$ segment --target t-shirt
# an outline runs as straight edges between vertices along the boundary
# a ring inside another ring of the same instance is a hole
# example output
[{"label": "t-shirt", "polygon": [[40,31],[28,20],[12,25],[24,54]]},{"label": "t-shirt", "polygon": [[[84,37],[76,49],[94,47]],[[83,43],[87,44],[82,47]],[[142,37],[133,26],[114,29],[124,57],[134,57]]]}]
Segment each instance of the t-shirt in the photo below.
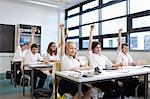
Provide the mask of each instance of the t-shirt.
[{"label": "t-shirt", "polygon": [[68,70],[72,68],[75,68],[78,67],[76,68],[80,67],[80,63],[78,59],[74,58],[70,58],[65,54],[64,54],[61,59],[61,70],[64,71]]},{"label": "t-shirt", "polygon": [[130,54],[127,53],[125,54],[120,50],[121,51],[117,50],[117,54],[116,63],[122,63],[124,67],[125,66],[131,66],[133,62],[133,60]]},{"label": "t-shirt", "polygon": [[46,58],[49,60],[47,61],[58,60],[59,61],[60,60],[58,55],[52,55],[51,57],[51,55],[47,53]]},{"label": "t-shirt", "polygon": [[[43,61],[43,58],[39,55],[41,54],[37,53],[34,55],[31,51],[31,49],[28,49],[28,50],[24,58],[25,58],[24,64],[36,64],[38,62]],[[27,67],[26,69],[28,69]]]},{"label": "t-shirt", "polygon": [[106,56],[99,54],[94,53],[91,51],[88,52],[89,56],[90,67],[93,69],[97,67],[99,67],[99,69],[110,68],[112,67],[113,63],[110,61],[109,60]]},{"label": "t-shirt", "polygon": [[14,61],[22,61],[22,59],[26,54],[27,50],[23,50],[22,52],[22,50],[20,46],[21,45],[18,45],[14,54],[13,62]]}]

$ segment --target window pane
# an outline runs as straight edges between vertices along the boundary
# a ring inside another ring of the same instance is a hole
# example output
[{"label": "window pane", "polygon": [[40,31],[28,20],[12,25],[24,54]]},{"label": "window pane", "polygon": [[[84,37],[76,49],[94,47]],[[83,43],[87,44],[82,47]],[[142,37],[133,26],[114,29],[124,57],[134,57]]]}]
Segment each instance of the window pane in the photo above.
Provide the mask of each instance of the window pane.
[{"label": "window pane", "polygon": [[83,40],[82,43],[82,48],[88,48],[89,44],[89,40]]},{"label": "window pane", "polygon": [[148,32],[143,32],[131,33],[130,36],[130,49],[133,50],[149,50],[150,52],[150,31]]},{"label": "window pane", "polygon": [[[118,46],[118,37],[113,37],[115,38],[104,38],[103,41],[103,47],[106,48],[113,48]],[[122,37],[122,43],[125,43],[126,41],[125,37]]]},{"label": "window pane", "polygon": [[[88,37],[90,33],[90,26],[92,25],[85,25],[87,26],[83,26],[82,29],[82,37]],[[95,24],[94,25],[93,36],[98,35],[98,23],[97,23]]]},{"label": "window pane", "polygon": [[83,11],[88,10],[86,9],[92,8],[98,6],[99,2],[98,1],[100,0],[97,0],[93,1],[84,5],[83,6]]},{"label": "window pane", "polygon": [[102,0],[104,5],[106,3],[107,3],[111,1],[115,1],[113,0]]},{"label": "window pane", "polygon": [[79,7],[76,8],[68,11],[68,16],[72,15],[73,14],[79,13]]},{"label": "window pane", "polygon": [[67,21],[67,27],[69,27],[78,26],[79,24],[79,16],[75,16],[75,17],[68,18]]},{"label": "window pane", "polygon": [[132,24],[133,27],[131,28],[135,28],[146,27],[150,26],[150,16],[143,16],[145,17],[134,18],[132,21],[133,26]]},{"label": "window pane", "polygon": [[94,22],[99,20],[98,15],[99,17],[98,12],[98,10],[94,10],[94,11],[89,12],[82,15],[82,24],[84,24]]},{"label": "window pane", "polygon": [[[83,40],[82,43],[82,48],[88,48],[89,46],[89,40]],[[100,41],[97,39],[93,39],[93,41]]]},{"label": "window pane", "polygon": [[130,12],[133,13],[139,12],[147,10],[150,10],[150,0],[130,0]]},{"label": "window pane", "polygon": [[67,42],[74,42],[76,45],[77,50],[79,50],[79,39],[67,39]]},{"label": "window pane", "polygon": [[68,37],[79,36],[79,29],[74,29],[76,30],[72,30],[68,31]]},{"label": "window pane", "polygon": [[[124,15],[126,15],[126,1],[119,3],[106,7],[102,8],[102,20],[116,17]],[[115,13],[112,13],[113,12]]]},{"label": "window pane", "polygon": [[121,28],[123,28],[123,32],[126,32],[126,25],[127,21],[126,23],[126,18],[121,18],[117,19],[108,21],[102,22],[102,34],[109,34],[118,33],[118,30]]}]

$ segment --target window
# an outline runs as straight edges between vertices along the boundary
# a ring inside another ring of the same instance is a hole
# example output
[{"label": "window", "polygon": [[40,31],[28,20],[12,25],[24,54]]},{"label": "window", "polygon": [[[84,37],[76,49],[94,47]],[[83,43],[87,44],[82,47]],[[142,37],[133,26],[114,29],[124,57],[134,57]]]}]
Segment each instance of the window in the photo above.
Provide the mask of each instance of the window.
[{"label": "window", "polygon": [[74,42],[76,45],[77,50],[79,50],[79,39],[67,39],[67,42]]},{"label": "window", "polygon": [[67,23],[67,27],[69,27],[78,26],[79,24],[79,16],[75,16],[75,17],[68,18]]},{"label": "window", "polygon": [[[114,48],[118,46],[118,37],[113,37],[115,38],[103,38],[103,47],[106,48]],[[125,43],[126,42],[125,37],[122,37],[122,43]]]},{"label": "window", "polygon": [[[84,49],[89,47],[89,40],[82,40],[82,48],[84,48]],[[97,39],[93,39],[93,41],[100,41]]]},{"label": "window", "polygon": [[89,44],[89,40],[83,40],[82,43],[82,48],[88,48]]},{"label": "window", "polygon": [[149,50],[150,52],[150,31],[146,32],[141,32],[131,33],[130,36],[130,49],[133,50]]},{"label": "window", "polygon": [[150,10],[150,0],[130,0],[130,11],[131,13],[135,13],[147,10]]},{"label": "window", "polygon": [[133,26],[132,24],[133,27],[131,28],[135,28],[146,27],[150,26],[150,16],[145,16],[143,17],[133,18],[132,21]]},{"label": "window", "polygon": [[74,29],[76,30],[72,30],[68,31],[68,37],[79,36],[79,29]]},{"label": "window", "polygon": [[109,6],[102,8],[102,20],[103,20],[116,17],[126,15],[126,1],[119,3]]},{"label": "window", "polygon": [[97,7],[99,3],[97,2],[100,0],[96,0],[94,1],[93,1],[84,5],[83,6],[83,11],[84,11],[90,8]]},{"label": "window", "polygon": [[99,17],[98,10],[95,10],[87,13],[84,13],[82,16],[82,24],[84,24],[98,21],[99,20],[98,15]]},{"label": "window", "polygon": [[[90,26],[92,25],[85,25],[87,26],[82,26],[82,37],[88,37],[90,34]],[[97,23],[95,24],[94,25],[93,36],[98,35],[98,23]]]},{"label": "window", "polygon": [[113,0],[102,0],[104,5],[106,3],[107,3],[111,1],[115,1]]},{"label": "window", "polygon": [[73,9],[68,11],[68,16],[78,13],[79,13],[80,9],[79,11],[79,7]]},{"label": "window", "polygon": [[[89,40],[88,39],[90,31],[90,26],[93,22],[95,24],[94,28],[93,35],[92,33],[94,39],[101,41],[102,44],[104,49],[111,49],[111,50],[115,49],[118,45],[118,30],[123,27],[122,41],[123,43],[128,42],[129,44],[129,49],[132,50],[150,50],[150,16],[149,12],[150,8],[149,3],[150,5],[150,0],[86,0],[88,1],[84,1],[81,3],[76,5],[65,10],[66,11],[65,22],[67,22],[66,25],[69,30],[68,37],[69,40],[75,41],[80,49],[87,49]],[[125,33],[130,33],[127,37]]]},{"label": "window", "polygon": [[124,32],[128,31],[126,29],[126,22],[127,24],[126,18],[121,18],[113,20],[109,21],[106,21],[102,22],[102,34],[107,34],[118,33],[118,30],[121,28],[123,28],[123,32]]}]

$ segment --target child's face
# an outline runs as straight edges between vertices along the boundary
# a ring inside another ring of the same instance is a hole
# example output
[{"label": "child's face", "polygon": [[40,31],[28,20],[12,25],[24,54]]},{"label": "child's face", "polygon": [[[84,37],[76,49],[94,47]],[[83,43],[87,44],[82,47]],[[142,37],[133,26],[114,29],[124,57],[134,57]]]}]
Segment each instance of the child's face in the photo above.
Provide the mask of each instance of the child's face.
[{"label": "child's face", "polygon": [[52,51],[55,51],[57,47],[56,48],[56,44],[52,44],[51,47],[50,47]]},{"label": "child's face", "polygon": [[31,49],[31,52],[35,55],[37,52],[38,54],[38,48],[34,47]]},{"label": "child's face", "polygon": [[23,45],[21,48],[22,50],[26,50],[28,46],[27,45]]},{"label": "child's face", "polygon": [[67,45],[66,50],[66,54],[73,57],[73,55],[74,57],[77,51],[76,48],[76,45],[73,43],[71,43]]},{"label": "child's face", "polygon": [[93,51],[95,54],[99,54],[101,51],[101,45],[99,43],[93,50]]},{"label": "child's face", "polygon": [[122,49],[122,51],[125,55],[128,51],[129,49],[129,47],[124,45]]}]

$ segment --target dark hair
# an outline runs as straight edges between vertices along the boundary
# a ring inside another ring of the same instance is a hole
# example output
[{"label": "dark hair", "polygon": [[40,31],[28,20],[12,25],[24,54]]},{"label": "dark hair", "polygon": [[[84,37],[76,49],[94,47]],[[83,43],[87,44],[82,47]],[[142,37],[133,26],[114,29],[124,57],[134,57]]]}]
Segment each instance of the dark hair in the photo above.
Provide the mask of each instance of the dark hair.
[{"label": "dark hair", "polygon": [[101,46],[101,43],[96,41],[93,41],[92,44],[92,51],[99,43]]},{"label": "dark hair", "polygon": [[125,47],[123,46],[128,46],[128,43],[123,43],[125,44],[122,44],[121,48]]},{"label": "dark hair", "polygon": [[38,45],[36,44],[32,44],[31,46],[31,50],[34,48],[38,48]]},{"label": "dark hair", "polygon": [[26,45],[28,46],[28,43],[23,43],[25,44],[20,44],[21,48]]},{"label": "dark hair", "polygon": [[[47,49],[47,53],[49,53],[52,57],[52,51],[50,47],[53,45],[51,44],[57,44],[54,42],[50,42]],[[55,55],[57,55],[57,47],[54,52]]]}]

